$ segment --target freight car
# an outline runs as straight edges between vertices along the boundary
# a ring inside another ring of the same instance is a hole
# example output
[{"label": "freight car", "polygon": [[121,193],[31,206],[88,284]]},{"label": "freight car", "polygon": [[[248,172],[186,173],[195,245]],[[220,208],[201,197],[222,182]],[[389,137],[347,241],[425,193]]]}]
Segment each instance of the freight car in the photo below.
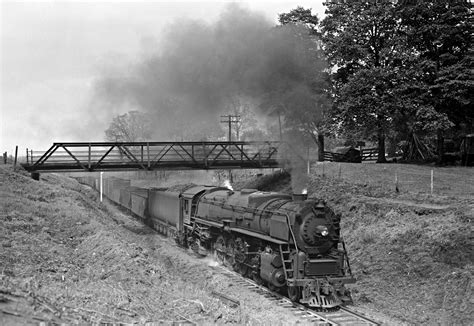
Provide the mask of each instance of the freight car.
[{"label": "freight car", "polygon": [[207,254],[213,251],[219,259],[243,275],[252,278],[258,283],[263,283],[273,290],[287,293],[290,299],[311,307],[329,309],[351,302],[351,296],[344,284],[356,282],[351,272],[347,254],[340,232],[340,216],[335,214],[322,200],[308,199],[306,195],[289,195],[272,192],[265,192],[249,189],[234,191],[227,188],[210,186],[193,186],[177,190],[158,188],[146,189],[131,187],[129,182],[110,179],[105,182],[104,193],[111,200],[128,209],[156,230],[175,238],[179,245],[190,248],[198,254]]}]

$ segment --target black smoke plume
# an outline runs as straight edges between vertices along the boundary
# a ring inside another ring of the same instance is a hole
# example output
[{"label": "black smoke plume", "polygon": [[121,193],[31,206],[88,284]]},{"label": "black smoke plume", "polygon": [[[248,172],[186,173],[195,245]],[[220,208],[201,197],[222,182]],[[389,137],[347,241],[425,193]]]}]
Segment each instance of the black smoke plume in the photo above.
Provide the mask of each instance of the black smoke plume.
[{"label": "black smoke plume", "polygon": [[219,123],[221,113],[227,115],[226,106],[230,98],[237,96],[243,96],[254,99],[253,103],[266,103],[267,113],[272,111],[272,104],[280,98],[283,100],[302,88],[308,89],[306,93],[311,94],[311,75],[314,69],[321,69],[307,52],[308,47],[314,46],[311,39],[303,37],[309,33],[295,26],[275,26],[260,14],[252,12],[237,5],[229,5],[214,24],[197,20],[177,21],[166,28],[157,49],[153,55],[148,55],[129,69],[118,70],[103,76],[97,84],[97,94],[101,101],[114,107],[121,106],[128,107],[132,110],[140,110],[151,114],[155,126],[153,137],[157,140],[175,139],[188,140],[215,139],[219,136],[224,136]]}]

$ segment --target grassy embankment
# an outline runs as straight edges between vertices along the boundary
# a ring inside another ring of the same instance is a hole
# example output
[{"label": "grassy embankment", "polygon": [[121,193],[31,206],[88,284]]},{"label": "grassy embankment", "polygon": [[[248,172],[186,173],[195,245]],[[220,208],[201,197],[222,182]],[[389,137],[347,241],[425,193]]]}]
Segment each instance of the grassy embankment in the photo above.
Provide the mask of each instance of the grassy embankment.
[{"label": "grassy embankment", "polygon": [[[193,322],[204,324],[222,323],[241,324],[256,324],[269,323],[279,325],[293,323],[297,320],[286,311],[251,291],[234,286],[228,278],[209,268],[206,262],[175,246],[173,240],[160,236],[126,213],[106,201],[101,204],[95,191],[63,176],[43,173],[41,181],[33,181],[26,172],[13,172],[11,166],[0,166],[0,235],[0,325],[22,325],[43,322],[74,324],[105,322],[114,323],[139,323],[152,322],[165,324]],[[224,293],[240,302],[239,307],[231,306],[214,295],[213,291]]]},{"label": "grassy embankment", "polygon": [[[470,325],[474,319],[472,290],[473,268],[473,240],[472,224],[474,216],[474,197],[462,196],[433,196],[424,192],[410,191],[406,189],[398,193],[379,179],[364,177],[357,173],[352,173],[356,178],[350,178],[350,170],[368,168],[357,164],[347,164],[343,168],[346,172],[346,178],[328,177],[328,171],[338,171],[338,164],[327,164],[325,177],[315,174],[309,177],[309,196],[323,198],[342,216],[342,227],[353,270],[358,281],[352,288],[356,306],[361,306],[384,313],[411,323],[431,325]],[[260,177],[249,183],[241,183],[237,186],[263,190],[281,191],[291,193],[290,176],[286,174]],[[445,189],[469,189],[474,184],[468,182],[474,171],[467,175],[464,168],[448,170],[461,184],[444,184]],[[423,169],[428,172],[430,167],[415,167],[418,173]],[[383,167],[373,167],[379,170]]]}]

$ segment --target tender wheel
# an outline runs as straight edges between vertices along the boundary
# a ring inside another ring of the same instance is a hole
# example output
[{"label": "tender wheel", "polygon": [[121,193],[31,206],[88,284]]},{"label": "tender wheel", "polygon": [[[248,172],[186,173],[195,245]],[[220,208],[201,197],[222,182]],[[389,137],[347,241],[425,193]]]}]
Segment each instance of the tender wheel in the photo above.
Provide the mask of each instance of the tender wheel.
[{"label": "tender wheel", "polygon": [[299,301],[301,297],[301,290],[299,286],[288,286],[287,290],[289,299],[294,302],[299,302]]}]

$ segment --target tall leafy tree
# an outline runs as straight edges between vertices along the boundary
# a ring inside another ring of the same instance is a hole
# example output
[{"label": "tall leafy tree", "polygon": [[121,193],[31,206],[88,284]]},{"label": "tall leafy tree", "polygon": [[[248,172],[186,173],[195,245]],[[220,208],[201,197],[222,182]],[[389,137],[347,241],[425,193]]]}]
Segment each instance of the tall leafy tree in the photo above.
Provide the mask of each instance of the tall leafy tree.
[{"label": "tall leafy tree", "polygon": [[472,125],[472,103],[473,83],[469,73],[472,69],[472,16],[469,1],[369,1],[327,2],[327,16],[322,23],[323,44],[332,68],[335,104],[333,115],[335,124],[351,135],[355,133],[378,140],[379,153],[378,162],[384,162],[385,138],[389,135],[415,133],[430,133],[447,129],[455,124]]},{"label": "tall leafy tree", "polygon": [[425,86],[424,92],[420,94],[424,102],[434,107],[438,115],[449,118],[450,124],[440,123],[436,127],[438,134],[438,150],[440,159],[443,153],[443,131],[452,124],[462,132],[471,132],[474,122],[473,98],[474,90],[474,83],[472,77],[472,72],[474,67],[472,41],[473,27],[472,5],[470,1],[440,1],[428,0],[421,4],[408,2],[397,5],[397,14],[400,18],[408,45],[417,53],[415,62],[419,71],[418,81]]},{"label": "tall leafy tree", "polygon": [[393,111],[397,100],[393,91],[393,86],[391,78],[395,67],[399,66],[401,61],[400,54],[403,50],[403,44],[398,37],[399,27],[398,22],[394,15],[395,6],[390,2],[386,1],[349,1],[345,2],[327,2],[326,18],[322,21],[322,35],[325,52],[332,67],[334,86],[335,109],[334,114],[335,123],[342,127],[346,132],[352,133],[356,131],[365,136],[378,141],[378,162],[385,162],[385,140],[387,132],[392,122]]}]

